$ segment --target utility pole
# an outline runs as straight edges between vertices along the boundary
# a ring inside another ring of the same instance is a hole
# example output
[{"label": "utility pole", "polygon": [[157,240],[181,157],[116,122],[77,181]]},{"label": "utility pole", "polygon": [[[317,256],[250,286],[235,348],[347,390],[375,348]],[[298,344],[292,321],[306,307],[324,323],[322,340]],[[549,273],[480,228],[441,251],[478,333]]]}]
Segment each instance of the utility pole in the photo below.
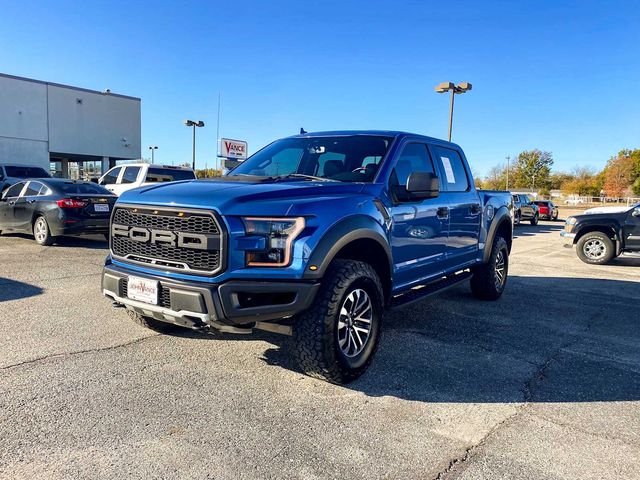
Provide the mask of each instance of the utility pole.
[{"label": "utility pole", "polygon": [[[216,150],[215,167],[217,170],[219,159],[219,147],[220,137],[219,133],[220,127],[220,119],[221,97],[221,92],[219,91],[218,99],[217,116],[216,142]],[[220,167],[220,171],[222,170]]]},{"label": "utility pole", "polygon": [[506,174],[506,189],[508,192],[509,188],[509,178],[510,160],[510,155],[506,156],[507,165]]}]

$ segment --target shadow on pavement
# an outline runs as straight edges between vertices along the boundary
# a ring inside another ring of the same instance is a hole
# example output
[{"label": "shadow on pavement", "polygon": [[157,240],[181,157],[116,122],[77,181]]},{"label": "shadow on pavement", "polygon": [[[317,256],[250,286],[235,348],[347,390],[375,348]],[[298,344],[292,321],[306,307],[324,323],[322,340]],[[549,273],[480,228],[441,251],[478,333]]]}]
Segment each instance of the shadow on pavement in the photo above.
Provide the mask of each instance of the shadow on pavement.
[{"label": "shadow on pavement", "polygon": [[[385,318],[384,331],[377,356],[370,370],[362,378],[342,388],[362,392],[370,396],[389,396],[420,402],[457,402],[473,403],[633,401],[640,399],[640,320],[632,305],[640,295],[640,283],[582,278],[512,277],[504,297],[495,303],[474,300],[463,285],[401,311],[390,312]],[[261,339],[273,343],[263,356],[267,363],[296,371],[289,340],[281,337],[259,335]],[[517,292],[531,292],[526,299]],[[553,298],[549,292],[561,293]]]},{"label": "shadow on pavement", "polygon": [[[538,225],[534,226],[524,223],[522,223],[514,227],[513,232],[513,237],[515,238],[527,236],[532,236],[537,234],[555,232],[559,233],[564,227],[564,223],[559,222],[555,223],[548,222],[550,223],[538,223]],[[558,243],[560,243],[560,238],[558,235]]]},{"label": "shadow on pavement", "polygon": [[[0,277],[0,302],[19,299],[26,298],[42,294],[44,289],[29,284]],[[2,314],[1,310],[0,314]]]},{"label": "shadow on pavement", "polygon": [[[103,235],[89,235],[85,236],[67,236],[57,237],[51,248],[78,248],[101,249],[108,249],[109,247],[108,243]],[[32,242],[37,246],[32,236],[27,234],[17,233],[4,233],[1,238],[20,238]]]}]

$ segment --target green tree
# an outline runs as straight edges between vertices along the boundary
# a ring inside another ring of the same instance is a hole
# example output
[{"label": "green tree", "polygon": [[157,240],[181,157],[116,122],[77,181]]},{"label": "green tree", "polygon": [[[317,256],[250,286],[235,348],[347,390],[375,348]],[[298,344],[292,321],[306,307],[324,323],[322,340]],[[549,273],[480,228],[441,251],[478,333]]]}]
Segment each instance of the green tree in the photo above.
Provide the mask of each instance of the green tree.
[{"label": "green tree", "polygon": [[514,165],[515,169],[515,185],[518,187],[531,188],[542,187],[549,188],[550,182],[551,167],[554,162],[551,153],[536,149],[528,151],[524,151],[519,154]]}]

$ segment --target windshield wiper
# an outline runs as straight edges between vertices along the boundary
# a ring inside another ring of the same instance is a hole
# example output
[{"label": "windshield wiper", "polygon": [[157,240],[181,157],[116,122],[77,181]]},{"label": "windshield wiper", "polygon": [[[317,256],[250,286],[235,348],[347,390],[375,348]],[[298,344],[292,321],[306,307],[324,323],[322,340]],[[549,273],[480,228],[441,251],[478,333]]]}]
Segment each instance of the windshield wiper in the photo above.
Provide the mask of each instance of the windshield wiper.
[{"label": "windshield wiper", "polygon": [[321,177],[311,175],[296,173],[291,173],[293,174],[281,175],[274,177],[278,179],[295,178],[300,178],[317,181],[328,182],[337,182],[340,180],[337,180]]}]

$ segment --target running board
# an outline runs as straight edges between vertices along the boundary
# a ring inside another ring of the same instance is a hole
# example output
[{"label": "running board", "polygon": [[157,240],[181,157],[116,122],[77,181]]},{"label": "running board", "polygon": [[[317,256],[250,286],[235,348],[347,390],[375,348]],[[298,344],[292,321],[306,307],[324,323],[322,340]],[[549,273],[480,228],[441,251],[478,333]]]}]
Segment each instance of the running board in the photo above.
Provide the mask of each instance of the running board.
[{"label": "running board", "polygon": [[443,291],[470,279],[473,275],[470,271],[466,270],[441,278],[441,279],[423,286],[415,287],[405,293],[395,296],[391,299],[390,306],[391,309],[399,308],[418,301],[432,295]]}]

